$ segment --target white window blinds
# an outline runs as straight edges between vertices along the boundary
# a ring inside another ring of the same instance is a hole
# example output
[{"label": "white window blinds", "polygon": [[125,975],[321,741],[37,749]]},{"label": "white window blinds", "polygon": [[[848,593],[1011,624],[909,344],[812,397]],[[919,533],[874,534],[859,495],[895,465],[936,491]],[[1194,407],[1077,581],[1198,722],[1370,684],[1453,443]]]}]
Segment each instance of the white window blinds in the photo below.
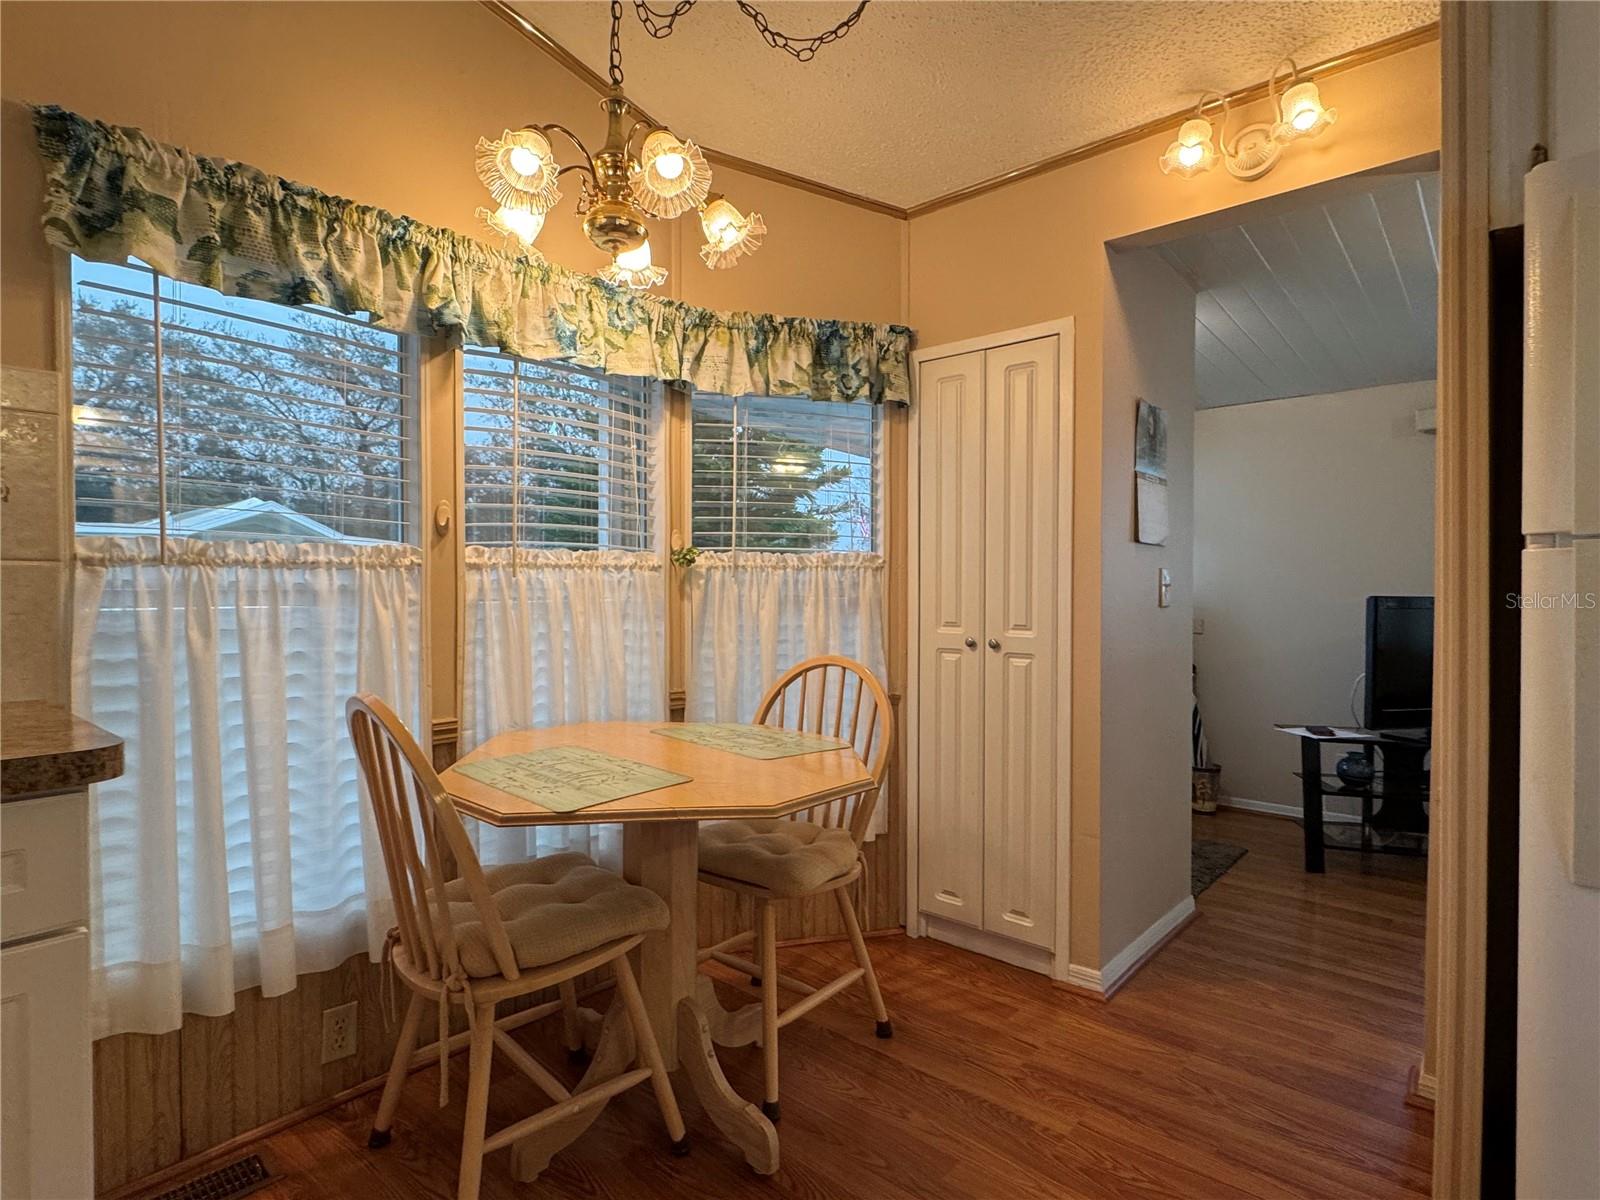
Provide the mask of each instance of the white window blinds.
[{"label": "white window blinds", "polygon": [[415,340],[327,310],[232,297],[159,276],[143,266],[88,263],[74,258],[72,266],[72,373],[77,531],[80,535],[271,539],[279,541],[414,542],[417,500]]},{"label": "white window blinds", "polygon": [[803,398],[735,397],[697,393],[693,400],[693,467],[692,490],[694,543],[701,550],[801,551],[873,551],[878,546],[880,421],[876,405],[817,402]]},{"label": "white window blinds", "polygon": [[470,349],[464,360],[465,537],[470,544],[524,548],[575,549],[645,549],[653,543],[653,480],[657,390],[648,381]]}]

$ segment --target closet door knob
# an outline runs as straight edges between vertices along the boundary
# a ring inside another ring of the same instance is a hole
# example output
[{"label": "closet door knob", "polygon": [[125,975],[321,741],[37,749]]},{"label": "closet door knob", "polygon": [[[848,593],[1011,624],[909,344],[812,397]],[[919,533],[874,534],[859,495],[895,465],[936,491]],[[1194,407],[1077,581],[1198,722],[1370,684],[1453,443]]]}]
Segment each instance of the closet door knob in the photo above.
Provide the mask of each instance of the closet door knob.
[{"label": "closet door knob", "polygon": [[971,636],[965,637],[965,644],[968,649],[976,648],[977,642],[975,638]]},{"label": "closet door knob", "polygon": [[990,649],[998,651],[1001,647],[1000,641],[996,638],[991,637],[987,643]]}]

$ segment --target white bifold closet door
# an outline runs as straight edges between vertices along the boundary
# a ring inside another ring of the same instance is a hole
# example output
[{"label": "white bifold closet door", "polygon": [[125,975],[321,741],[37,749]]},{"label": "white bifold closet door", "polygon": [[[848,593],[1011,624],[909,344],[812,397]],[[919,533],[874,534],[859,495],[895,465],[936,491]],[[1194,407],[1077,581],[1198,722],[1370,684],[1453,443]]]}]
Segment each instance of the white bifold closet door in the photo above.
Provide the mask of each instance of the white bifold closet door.
[{"label": "white bifold closet door", "polygon": [[920,383],[920,568],[919,893],[923,912],[1048,949],[1054,945],[1056,913],[1056,752],[1061,737],[1056,721],[1056,582],[1063,532],[1058,530],[1059,338],[1047,337],[922,364]]}]

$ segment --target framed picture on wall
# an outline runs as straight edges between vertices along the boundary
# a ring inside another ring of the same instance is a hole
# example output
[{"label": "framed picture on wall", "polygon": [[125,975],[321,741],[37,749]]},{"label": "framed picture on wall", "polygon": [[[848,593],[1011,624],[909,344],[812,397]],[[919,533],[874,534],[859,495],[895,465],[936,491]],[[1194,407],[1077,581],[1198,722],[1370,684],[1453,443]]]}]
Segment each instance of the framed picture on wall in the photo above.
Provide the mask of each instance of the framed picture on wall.
[{"label": "framed picture on wall", "polygon": [[1164,545],[1169,532],[1167,462],[1167,418],[1163,409],[1140,398],[1137,405],[1135,451],[1135,483],[1136,539],[1141,544]]}]

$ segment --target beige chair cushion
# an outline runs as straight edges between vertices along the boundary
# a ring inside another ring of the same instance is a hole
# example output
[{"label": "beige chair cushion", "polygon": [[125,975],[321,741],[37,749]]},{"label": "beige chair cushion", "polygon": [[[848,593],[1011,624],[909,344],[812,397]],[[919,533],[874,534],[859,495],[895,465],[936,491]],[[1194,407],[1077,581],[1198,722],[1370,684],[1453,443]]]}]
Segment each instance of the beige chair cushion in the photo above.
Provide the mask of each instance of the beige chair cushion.
[{"label": "beige chair cushion", "polygon": [[[602,869],[581,853],[571,852],[485,869],[485,877],[520,968],[533,968],[581,954],[617,939],[667,928],[670,912],[662,899],[649,889],[629,884],[613,872]],[[501,975],[486,931],[462,879],[447,882],[445,889],[462,967],[474,979]]]},{"label": "beige chair cushion", "polygon": [[797,820],[768,819],[764,820],[728,820],[701,824],[699,836],[699,863],[701,871],[765,888],[778,895],[793,896],[808,893],[850,870],[857,860],[858,849],[848,831]]}]

